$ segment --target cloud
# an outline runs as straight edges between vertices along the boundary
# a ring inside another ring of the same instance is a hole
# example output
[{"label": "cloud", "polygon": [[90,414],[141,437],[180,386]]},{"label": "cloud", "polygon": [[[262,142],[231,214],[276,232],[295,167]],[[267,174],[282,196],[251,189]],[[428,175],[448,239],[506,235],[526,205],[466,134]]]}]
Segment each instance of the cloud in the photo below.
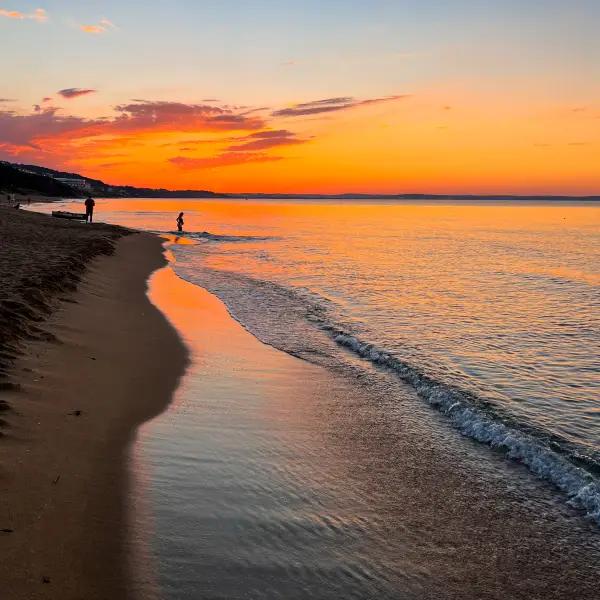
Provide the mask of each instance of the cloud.
[{"label": "cloud", "polygon": [[90,122],[78,117],[58,115],[56,108],[42,108],[29,114],[22,115],[9,110],[0,111],[0,147],[5,157],[23,154],[28,154],[31,159],[38,158],[44,160],[53,155],[65,155],[69,158],[73,153],[73,148],[69,141],[62,141],[63,137],[73,135],[74,132],[83,132]]},{"label": "cloud", "polygon": [[0,111],[0,142],[33,147],[37,147],[33,140],[39,135],[57,135],[83,127],[86,121],[78,117],[62,116],[58,115],[55,108],[49,108],[26,115],[19,115],[12,111]]},{"label": "cloud", "polygon": [[221,131],[256,130],[264,127],[263,119],[255,116],[251,117],[235,112],[228,108],[204,104],[188,104],[179,102],[138,100],[134,102],[117,106],[116,110],[122,114],[116,121],[121,127],[138,128],[176,128],[180,131]]},{"label": "cloud", "polygon": [[294,145],[305,143],[308,140],[297,138],[293,132],[286,130],[268,130],[253,133],[243,138],[238,139],[243,143],[229,146],[227,150],[232,152],[264,150],[279,146]]},{"label": "cloud", "polygon": [[194,158],[179,156],[169,159],[170,162],[183,169],[202,169],[215,168],[252,163],[259,163],[277,161],[282,159],[282,157],[265,155],[267,154],[248,152],[226,152],[212,157],[200,158]]},{"label": "cloud", "polygon": [[86,32],[84,33],[97,34],[103,33],[107,30],[106,29],[98,25],[80,25],[79,27],[81,31]]},{"label": "cloud", "polygon": [[279,117],[291,117],[311,115],[345,110],[367,105],[388,102],[403,99],[408,97],[408,95],[395,95],[391,96],[362,100],[357,100],[352,97],[338,97],[297,104],[290,107],[272,112],[272,116]]},{"label": "cloud", "polygon": [[19,11],[13,10],[8,10],[0,8],[0,16],[11,19],[20,20],[34,20],[41,23],[47,21],[48,16],[45,10],[40,8],[36,9],[31,13],[24,13]]},{"label": "cloud", "polygon": [[[217,168],[242,164],[270,162],[282,160],[284,157],[268,155],[263,151],[276,147],[299,144],[308,141],[297,137],[293,132],[284,129],[257,131],[245,136],[226,139],[220,142],[229,141],[230,145],[222,152],[214,156],[197,158],[193,157],[178,156],[171,158],[170,162],[183,169],[200,169]],[[180,152],[191,151],[195,149],[189,145],[180,148]]]},{"label": "cloud", "polygon": [[[58,91],[57,93],[64,98],[71,99],[90,94],[97,92],[93,89],[71,88],[67,88]],[[44,98],[44,102],[49,100],[52,98]]]},{"label": "cloud", "polygon": [[354,102],[354,98],[350,97],[336,97],[334,98],[324,99],[320,100],[297,104],[295,108],[309,108],[325,106],[332,105],[339,105],[343,106]]},{"label": "cloud", "polygon": [[15,99],[5,98],[0,98],[0,103],[4,103],[17,101]]},{"label": "cloud", "polygon": [[[20,114],[13,110],[0,110],[0,146],[5,154],[28,151],[32,153],[32,158],[47,158],[47,153],[57,157],[62,156],[66,160],[100,151],[107,147],[138,144],[144,144],[137,134],[152,133],[178,133],[199,134],[204,132],[221,133],[262,130],[267,125],[263,119],[255,116],[246,116],[218,106],[172,102],[140,100],[115,107],[117,112],[114,116],[91,119],[61,114],[58,108],[41,104],[28,114]],[[178,142],[178,146],[189,146],[195,143],[211,143],[193,139],[186,142]],[[214,141],[225,144],[245,138],[229,138]]]},{"label": "cloud", "polygon": [[85,24],[79,25],[79,29],[85,33],[96,34],[102,34],[117,29],[116,25],[106,18],[102,18],[99,23],[93,24]]},{"label": "cloud", "polygon": [[[308,143],[312,138],[308,136],[300,136],[289,129],[276,127],[277,120],[264,113],[257,113],[240,105],[217,104],[135,99],[115,106],[112,115],[89,118],[71,115],[50,103],[51,97],[46,97],[27,113],[0,107],[0,154],[5,157],[20,155],[33,162],[37,160],[60,167],[72,164],[114,162],[115,151],[124,151],[130,157],[137,147],[173,147],[170,163],[182,169],[206,169],[283,160],[285,156],[276,155],[276,149]],[[294,108],[299,111],[321,111],[334,107],[338,109],[391,99],[353,100],[343,96],[299,104]],[[54,98],[74,99],[95,92],[86,88],[66,88],[57,92]],[[205,147],[207,156],[196,156],[198,149]]]}]

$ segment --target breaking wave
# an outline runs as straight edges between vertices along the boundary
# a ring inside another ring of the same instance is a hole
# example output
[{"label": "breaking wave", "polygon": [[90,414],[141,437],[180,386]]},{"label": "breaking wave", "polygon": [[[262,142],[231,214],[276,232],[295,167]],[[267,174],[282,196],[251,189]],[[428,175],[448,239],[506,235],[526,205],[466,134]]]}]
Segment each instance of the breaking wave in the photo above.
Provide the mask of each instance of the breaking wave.
[{"label": "breaking wave", "polygon": [[353,351],[361,357],[375,364],[389,368],[415,389],[418,395],[447,417],[462,434],[505,452],[506,456],[525,465],[536,475],[551,482],[568,495],[571,503],[585,510],[587,514],[600,524],[600,482],[588,469],[575,465],[574,461],[582,462],[593,471],[598,471],[599,466],[592,459],[569,452],[555,436],[536,437],[532,428],[516,422],[508,423],[489,406],[485,407],[485,401],[469,393],[436,381],[375,345],[365,342],[334,327],[325,326],[337,344]]}]

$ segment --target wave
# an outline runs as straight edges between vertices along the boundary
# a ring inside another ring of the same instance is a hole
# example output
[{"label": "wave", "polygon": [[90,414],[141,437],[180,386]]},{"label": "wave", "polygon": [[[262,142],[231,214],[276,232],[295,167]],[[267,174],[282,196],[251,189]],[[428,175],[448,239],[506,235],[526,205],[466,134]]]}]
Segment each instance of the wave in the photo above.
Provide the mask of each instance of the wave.
[{"label": "wave", "polygon": [[462,434],[505,452],[506,456],[527,466],[534,474],[552,483],[568,495],[572,504],[585,510],[588,516],[600,524],[600,482],[586,469],[573,464],[573,460],[580,460],[597,471],[598,465],[588,458],[565,454],[558,441],[541,439],[527,432],[526,427],[503,422],[500,416],[491,411],[491,407],[485,408],[485,401],[461,390],[434,380],[384,350],[331,326],[324,326],[337,344],[353,351],[361,357],[375,364],[389,368],[415,389],[418,395],[447,417]]},{"label": "wave", "polygon": [[504,453],[506,457],[524,465],[537,476],[552,483],[568,496],[570,504],[583,510],[600,525],[600,460],[584,449],[544,430],[516,418],[496,403],[477,394],[440,380],[378,345],[364,341],[348,331],[331,317],[331,302],[309,290],[290,287],[236,273],[225,273],[205,267],[185,269],[183,263],[178,263],[176,269],[183,277],[206,288],[224,302],[235,319],[262,341],[299,358],[325,366],[335,367],[345,360],[343,356],[336,356],[335,348],[344,348],[360,359],[389,370],[416,391],[417,395],[448,418],[450,423],[462,434]]},{"label": "wave", "polygon": [[247,236],[237,235],[215,234],[205,231],[201,232],[171,232],[171,233],[193,239],[204,241],[227,242],[265,241],[277,239],[276,238],[265,236]]}]

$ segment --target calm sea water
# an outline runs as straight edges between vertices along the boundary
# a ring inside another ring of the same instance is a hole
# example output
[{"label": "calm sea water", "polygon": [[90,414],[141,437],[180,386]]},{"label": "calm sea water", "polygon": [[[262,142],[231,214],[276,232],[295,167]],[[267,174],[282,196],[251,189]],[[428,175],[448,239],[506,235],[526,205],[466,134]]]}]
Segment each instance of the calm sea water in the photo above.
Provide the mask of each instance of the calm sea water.
[{"label": "calm sea water", "polygon": [[[98,202],[98,218],[162,232],[174,230],[174,213],[186,211],[186,237],[199,243],[179,247],[177,270],[184,278],[204,284],[226,300],[235,315],[263,340],[309,359],[321,349],[312,329],[329,325],[396,358],[402,363],[439,383],[468,392],[522,422],[576,445],[582,453],[597,457],[600,425],[600,205],[549,204],[439,205],[386,203],[238,202],[112,200]],[[259,291],[260,305],[254,305]]]},{"label": "calm sea water", "polygon": [[[243,327],[271,346],[328,370],[339,383],[325,394],[338,407],[346,397],[349,410],[363,411],[365,398],[386,409],[377,415],[377,423],[397,420],[396,406],[408,402],[394,381],[408,383],[422,408],[410,408],[421,420],[413,433],[453,452],[445,432],[457,429],[468,437],[498,449],[556,486],[582,510],[600,520],[600,204],[512,203],[401,204],[375,201],[362,203],[246,201],[98,200],[98,219],[171,234],[178,211],[185,211],[186,232],[171,245],[178,276],[217,295]],[[265,390],[252,391],[255,381],[229,383],[228,398],[250,393],[246,400],[216,409],[222,382],[206,396],[207,405],[189,411],[176,425],[154,428],[155,444],[149,446],[160,492],[156,502],[170,524],[202,512],[212,516],[199,527],[220,545],[208,562],[216,570],[215,557],[231,552],[239,528],[261,525],[252,535],[269,537],[269,527],[291,527],[282,538],[299,570],[290,581],[305,580],[298,597],[338,589],[346,565],[358,588],[346,583],[346,597],[395,597],[397,570],[388,570],[385,554],[354,566],[341,562],[322,572],[307,557],[306,548],[338,534],[320,521],[318,508],[332,493],[331,470],[340,470],[337,460],[319,480],[318,461],[329,451],[322,438],[290,442],[291,437],[305,435],[305,427],[291,427],[289,407],[274,409],[276,426],[264,424]],[[194,597],[193,577],[178,585],[175,573],[187,573],[183,530],[161,549],[162,557],[178,557],[165,579],[173,597]],[[258,597],[265,566],[251,563],[256,546],[249,542],[229,572],[253,564],[249,579],[255,587],[247,597]],[[371,520],[401,513],[395,508],[374,516],[360,501],[337,492],[350,503],[342,509],[366,519],[361,537],[373,532]],[[260,511],[281,510],[281,504],[271,505],[278,493],[291,495],[282,504],[311,506],[311,517],[266,516]],[[434,559],[418,555],[404,573],[406,589],[423,589],[420,570]],[[203,491],[201,507],[192,508],[199,489],[188,481],[210,480],[217,469],[228,474],[226,486]],[[289,380],[318,375],[289,374],[296,366],[272,367],[287,375],[268,379],[281,398],[289,394]],[[230,498],[221,512],[210,510],[231,493],[255,508],[254,521]],[[186,384],[186,398],[201,398],[206,372]],[[372,542],[405,547],[406,539],[387,530]],[[304,498],[297,480],[327,488],[320,496]],[[377,469],[389,479],[400,466],[381,455]],[[271,575],[296,567],[279,563],[274,549],[267,562]],[[295,458],[293,470],[279,465],[273,449]],[[246,470],[257,484],[249,489],[233,483]],[[251,406],[262,417],[250,427],[241,425]],[[357,435],[358,425],[338,416],[335,424]],[[263,597],[297,597],[284,586]],[[207,460],[199,473],[190,465],[199,453]],[[173,513],[165,499],[170,490],[179,503]],[[224,519],[232,525],[223,538],[216,534]],[[166,450],[175,433],[187,442]],[[382,571],[373,575],[361,570],[376,563]],[[207,597],[238,597],[222,589]],[[364,449],[364,456],[379,456],[380,447]],[[499,477],[487,473],[488,491]],[[354,383],[360,379],[360,395],[353,399]],[[353,461],[342,461],[346,478]],[[191,312],[180,327],[195,323]],[[312,465],[312,475],[306,476],[306,461]]]}]

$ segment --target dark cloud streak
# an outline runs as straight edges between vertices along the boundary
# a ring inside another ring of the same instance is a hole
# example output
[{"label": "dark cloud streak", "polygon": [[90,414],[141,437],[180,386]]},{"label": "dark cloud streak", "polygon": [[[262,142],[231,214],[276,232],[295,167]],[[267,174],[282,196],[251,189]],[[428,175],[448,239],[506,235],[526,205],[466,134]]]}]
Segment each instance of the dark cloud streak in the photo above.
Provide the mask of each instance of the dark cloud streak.
[{"label": "dark cloud streak", "polygon": [[61,96],[66,99],[73,99],[82,96],[91,94],[97,91],[93,89],[71,88],[67,88],[58,91],[57,93]]},{"label": "dark cloud streak", "polygon": [[341,97],[326,99],[303,103],[300,103],[288,108],[277,110],[271,113],[273,117],[290,117],[303,116],[334,112],[350,109],[362,106],[394,101],[410,97],[407,95],[395,95],[391,96],[362,100],[357,100],[351,97]]}]

